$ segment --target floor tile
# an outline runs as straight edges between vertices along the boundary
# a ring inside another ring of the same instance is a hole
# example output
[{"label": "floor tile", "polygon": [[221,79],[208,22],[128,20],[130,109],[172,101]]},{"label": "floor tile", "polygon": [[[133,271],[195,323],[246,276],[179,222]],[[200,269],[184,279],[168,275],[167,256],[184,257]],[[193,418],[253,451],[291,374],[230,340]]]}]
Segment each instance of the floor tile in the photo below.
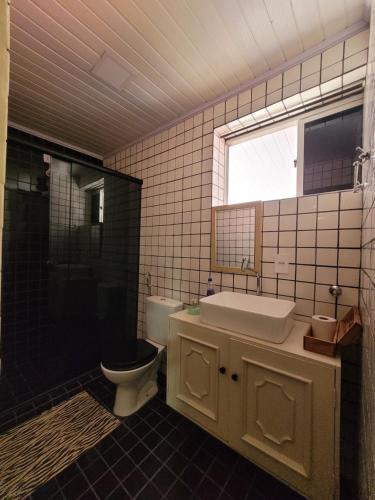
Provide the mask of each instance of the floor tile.
[{"label": "floor tile", "polygon": [[[126,500],[130,499],[143,500],[295,500],[302,498],[269,475],[194,424],[168,407],[165,402],[165,391],[161,392],[133,416],[121,419],[121,424],[106,438],[80,456],[76,462],[63,471],[54,479],[37,490],[32,496],[33,500],[51,499],[72,500]],[[48,393],[25,405],[21,405],[16,413],[13,409],[3,416],[3,421],[15,420],[28,412],[38,413],[43,405],[51,406],[63,393],[68,397],[71,390],[86,390],[102,404],[111,409],[113,404],[115,387],[99,375],[94,378],[88,376],[82,385],[69,381],[66,386],[53,392],[55,399]]]}]

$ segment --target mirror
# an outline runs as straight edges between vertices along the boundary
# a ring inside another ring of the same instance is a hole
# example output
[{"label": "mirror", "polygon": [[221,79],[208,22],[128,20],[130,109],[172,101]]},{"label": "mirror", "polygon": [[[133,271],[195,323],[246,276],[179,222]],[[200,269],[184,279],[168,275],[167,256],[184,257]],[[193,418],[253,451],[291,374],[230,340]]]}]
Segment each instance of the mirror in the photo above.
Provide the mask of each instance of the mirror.
[{"label": "mirror", "polygon": [[219,206],[212,208],[212,226],[211,249],[211,269],[212,271],[248,274],[253,275],[261,271],[261,220],[262,202],[256,202]]}]

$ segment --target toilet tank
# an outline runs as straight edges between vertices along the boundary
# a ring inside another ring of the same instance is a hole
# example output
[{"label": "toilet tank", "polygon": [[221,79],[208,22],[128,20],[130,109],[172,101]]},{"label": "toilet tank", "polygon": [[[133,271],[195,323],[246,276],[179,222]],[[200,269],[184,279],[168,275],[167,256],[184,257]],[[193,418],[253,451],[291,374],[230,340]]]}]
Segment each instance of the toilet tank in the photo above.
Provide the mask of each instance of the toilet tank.
[{"label": "toilet tank", "polygon": [[147,338],[159,344],[163,345],[167,345],[168,330],[169,326],[168,319],[168,315],[180,311],[183,307],[183,303],[179,301],[172,299],[159,296],[146,297],[146,302],[145,306],[146,310],[146,338]]}]

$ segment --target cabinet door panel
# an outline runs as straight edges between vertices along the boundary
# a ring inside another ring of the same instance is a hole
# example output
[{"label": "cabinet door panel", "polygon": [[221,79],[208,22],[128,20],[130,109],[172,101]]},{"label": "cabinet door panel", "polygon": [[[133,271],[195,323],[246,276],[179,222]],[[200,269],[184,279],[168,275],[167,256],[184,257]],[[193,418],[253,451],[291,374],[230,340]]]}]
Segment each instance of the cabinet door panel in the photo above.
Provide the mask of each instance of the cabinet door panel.
[{"label": "cabinet door panel", "polygon": [[168,346],[168,369],[167,380],[168,388],[167,401],[170,405],[221,437],[225,439],[227,424],[227,406],[225,402],[227,398],[225,386],[227,376],[220,373],[219,368],[225,366],[228,355],[228,341],[224,336],[188,325],[172,321]]},{"label": "cabinet door panel", "polygon": [[311,417],[312,397],[312,381],[295,375],[287,371],[275,369],[265,364],[257,363],[254,359],[242,357],[242,399],[244,403],[243,426],[243,434],[240,439],[257,448],[306,477],[310,476]]},{"label": "cabinet door panel", "polygon": [[177,398],[190,405],[198,411],[207,416],[213,420],[218,420],[218,411],[219,395],[218,397],[219,384],[218,375],[220,354],[218,346],[198,340],[177,332],[179,349],[180,369],[177,374]]},{"label": "cabinet door panel", "polygon": [[235,340],[230,340],[230,369],[238,375],[238,382],[231,381],[230,400],[230,444],[241,453],[275,475],[283,479],[296,488],[314,498],[324,499],[333,498],[334,490],[334,394],[334,370],[290,356]]}]

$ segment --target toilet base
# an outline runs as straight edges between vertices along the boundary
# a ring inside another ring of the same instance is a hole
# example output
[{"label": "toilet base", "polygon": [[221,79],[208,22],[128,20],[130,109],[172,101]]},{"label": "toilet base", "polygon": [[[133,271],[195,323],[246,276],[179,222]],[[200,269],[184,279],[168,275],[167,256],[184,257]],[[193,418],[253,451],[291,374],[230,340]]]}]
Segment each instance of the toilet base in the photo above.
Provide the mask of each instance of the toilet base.
[{"label": "toilet base", "polygon": [[101,363],[101,369],[105,377],[117,386],[113,413],[119,417],[125,417],[134,413],[147,403],[150,399],[156,395],[158,391],[157,378],[158,371],[165,348],[162,346],[153,344],[158,348],[158,354],[152,361],[145,365],[128,371],[114,371],[107,368]]},{"label": "toilet base", "polygon": [[123,417],[129,416],[137,411],[158,393],[158,388],[157,383],[151,381],[139,392],[136,388],[128,386],[130,384],[118,384],[116,391],[115,402],[113,412],[116,416]]}]

